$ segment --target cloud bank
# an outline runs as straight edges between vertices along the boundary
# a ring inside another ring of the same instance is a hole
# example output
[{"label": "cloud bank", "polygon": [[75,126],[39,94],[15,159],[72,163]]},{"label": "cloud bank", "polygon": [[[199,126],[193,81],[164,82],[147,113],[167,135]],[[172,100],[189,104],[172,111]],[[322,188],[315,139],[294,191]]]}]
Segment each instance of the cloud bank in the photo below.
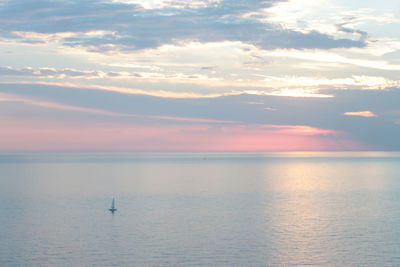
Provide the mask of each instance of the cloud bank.
[{"label": "cloud bank", "polygon": [[[110,1],[90,0],[55,1],[43,0],[34,1],[14,0],[0,3],[0,22],[2,26],[0,33],[3,39],[36,44],[52,42],[57,42],[65,46],[84,48],[89,51],[102,53],[109,52],[126,52],[147,49],[154,49],[166,44],[183,45],[188,42],[203,42],[201,43],[228,41],[238,41],[250,44],[266,50],[278,48],[294,48],[298,49],[315,48],[364,47],[366,44],[364,36],[358,40],[344,39],[337,39],[326,34],[315,31],[304,33],[283,28],[279,25],[260,21],[245,14],[269,8],[283,0],[273,0],[265,1],[253,0],[241,1],[225,0],[194,8],[189,5],[182,8],[176,5],[177,1],[172,1],[161,9],[145,9],[139,4]],[[348,29],[343,26],[341,31]]]}]

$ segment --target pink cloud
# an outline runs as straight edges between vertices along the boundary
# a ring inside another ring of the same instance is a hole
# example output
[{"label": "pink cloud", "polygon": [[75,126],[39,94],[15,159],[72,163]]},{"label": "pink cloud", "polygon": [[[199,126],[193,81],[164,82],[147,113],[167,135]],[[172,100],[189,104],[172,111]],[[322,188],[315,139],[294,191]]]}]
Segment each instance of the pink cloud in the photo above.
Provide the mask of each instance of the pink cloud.
[{"label": "pink cloud", "polygon": [[377,115],[370,111],[359,111],[355,112],[346,112],[342,114],[348,116],[352,116],[369,117],[376,117]]},{"label": "pink cloud", "polygon": [[1,124],[0,145],[0,151],[300,151],[348,150],[352,149],[356,150],[365,149],[362,145],[352,140],[347,139],[345,135],[332,131],[303,126],[254,125],[250,126],[225,124],[224,126],[200,125],[191,124],[185,125],[165,125],[161,126],[141,125],[124,126],[118,125],[102,125],[64,124],[53,122],[14,121]]},{"label": "pink cloud", "polygon": [[278,133],[284,134],[305,135],[336,135],[341,134],[337,131],[332,130],[316,128],[308,126],[300,125],[265,125],[265,128],[269,129],[273,129]]}]

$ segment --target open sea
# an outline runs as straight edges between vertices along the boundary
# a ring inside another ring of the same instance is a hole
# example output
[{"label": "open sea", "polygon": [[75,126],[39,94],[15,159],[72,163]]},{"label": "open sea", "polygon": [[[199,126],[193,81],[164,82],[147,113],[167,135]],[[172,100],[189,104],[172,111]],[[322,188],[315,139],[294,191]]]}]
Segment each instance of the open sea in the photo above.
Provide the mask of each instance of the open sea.
[{"label": "open sea", "polygon": [[[0,266],[208,266],[383,266],[400,266],[400,152],[322,152],[289,153],[126,153],[0,154]],[[108,210],[114,197],[117,211],[113,214]]]}]

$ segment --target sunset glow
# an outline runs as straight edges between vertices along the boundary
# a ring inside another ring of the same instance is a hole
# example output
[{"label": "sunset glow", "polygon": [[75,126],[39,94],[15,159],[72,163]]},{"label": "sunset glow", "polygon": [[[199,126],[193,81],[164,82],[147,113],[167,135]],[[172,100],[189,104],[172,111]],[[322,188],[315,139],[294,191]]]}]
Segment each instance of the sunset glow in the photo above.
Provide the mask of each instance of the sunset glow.
[{"label": "sunset glow", "polygon": [[[266,125],[262,126],[226,125],[222,127],[209,125],[182,125],[148,126],[140,125],[133,127],[114,125],[104,126],[100,125],[96,126],[76,125],[72,122],[68,125],[51,122],[7,122],[0,141],[0,149],[4,151],[35,151],[39,150],[50,151],[84,151],[88,150],[95,151],[250,151],[299,151],[352,150],[367,149],[353,140],[342,137],[337,141],[330,140],[329,135],[341,136],[331,131],[302,126],[284,126]],[[102,144],[100,149],[97,144]]]},{"label": "sunset glow", "polygon": [[400,96],[399,64],[400,38],[397,33],[400,20],[396,12],[397,2],[390,0],[378,7],[371,2],[320,0],[308,3],[298,0],[238,1],[222,0],[170,1],[125,0],[51,1],[40,0],[28,5],[26,0],[0,1],[0,23],[4,26],[0,34],[0,151],[78,150],[181,151],[208,150],[212,151],[329,150],[400,150],[400,109],[398,103]]}]

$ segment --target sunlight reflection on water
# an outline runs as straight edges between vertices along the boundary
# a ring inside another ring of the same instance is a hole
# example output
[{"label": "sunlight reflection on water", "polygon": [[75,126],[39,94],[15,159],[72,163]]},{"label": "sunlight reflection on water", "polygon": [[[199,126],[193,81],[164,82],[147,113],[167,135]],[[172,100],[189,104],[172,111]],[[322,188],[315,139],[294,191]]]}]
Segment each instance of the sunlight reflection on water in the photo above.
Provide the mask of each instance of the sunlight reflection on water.
[{"label": "sunlight reflection on water", "polygon": [[[31,154],[0,155],[0,199],[5,209],[0,219],[0,240],[7,240],[0,243],[0,266],[56,265],[73,266],[263,266],[313,265],[318,266],[400,266],[400,231],[397,226],[400,222],[400,153],[373,152],[368,153],[306,153],[230,154],[226,153],[142,154]],[[112,197],[116,197],[118,211],[112,216],[108,211]]]}]

